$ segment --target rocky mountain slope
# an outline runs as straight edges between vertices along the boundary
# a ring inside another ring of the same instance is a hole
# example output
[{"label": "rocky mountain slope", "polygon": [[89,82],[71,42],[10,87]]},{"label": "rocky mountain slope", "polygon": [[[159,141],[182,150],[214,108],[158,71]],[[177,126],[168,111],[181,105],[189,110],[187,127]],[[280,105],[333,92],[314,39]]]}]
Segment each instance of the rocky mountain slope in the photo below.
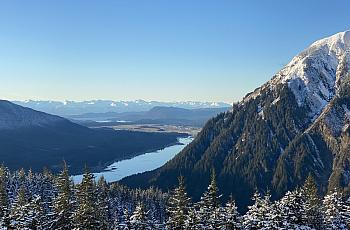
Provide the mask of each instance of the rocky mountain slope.
[{"label": "rocky mountain slope", "polygon": [[232,193],[242,209],[250,202],[250,197],[255,189],[262,191],[270,190],[275,198],[303,183],[308,174],[313,174],[323,194],[335,187],[343,187],[346,191],[350,181],[350,49],[350,31],[346,31],[318,41],[292,59],[290,63],[277,73],[271,80],[248,95],[240,102],[233,106],[232,111],[221,114],[209,121],[195,140],[172,160],[162,167],[154,171],[124,179],[122,182],[134,187],[155,185],[163,189],[168,189],[176,183],[176,177],[181,174],[187,178],[187,185],[190,195],[197,199],[201,193],[207,187],[210,170],[214,167],[218,176],[219,187],[226,198]]}]

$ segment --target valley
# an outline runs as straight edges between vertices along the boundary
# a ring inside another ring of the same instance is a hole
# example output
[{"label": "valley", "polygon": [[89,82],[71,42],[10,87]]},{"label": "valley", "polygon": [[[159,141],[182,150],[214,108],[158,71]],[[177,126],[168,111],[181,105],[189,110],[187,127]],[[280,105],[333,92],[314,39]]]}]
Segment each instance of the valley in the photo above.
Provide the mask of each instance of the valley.
[{"label": "valley", "polygon": [[135,188],[147,188],[155,186],[165,191],[172,187],[180,174],[187,178],[186,186],[189,194],[194,200],[199,200],[209,181],[210,173],[214,168],[218,176],[218,186],[223,192],[222,200],[228,200],[231,193],[235,197],[239,209],[243,211],[252,203],[251,196],[257,191],[264,192],[269,190],[273,199],[279,199],[287,192],[301,186],[309,174],[315,179],[319,192],[322,196],[336,189],[341,191],[348,196],[350,192],[349,130],[350,86],[349,82],[350,60],[350,31],[345,31],[317,41],[296,56],[283,68],[274,75],[271,80],[247,95],[240,101],[233,105],[232,110],[222,113],[208,121],[194,140],[181,152],[159,169],[137,175],[127,177],[121,180],[122,184]]},{"label": "valley", "polygon": [[124,130],[131,131],[146,132],[169,133],[185,133],[191,136],[196,136],[201,129],[200,127],[182,126],[171,125],[153,124],[128,124],[127,122],[123,124],[123,123],[117,125],[115,124],[108,124],[108,122],[104,123],[100,124],[101,125],[95,124],[88,127],[93,128],[111,128],[115,130]]},{"label": "valley", "polygon": [[96,128],[92,129],[72,122],[63,118],[16,105],[8,101],[1,100],[0,103],[0,143],[2,147],[0,155],[1,161],[11,169],[30,168],[35,171],[40,171],[45,167],[55,172],[60,169],[63,161],[67,162],[72,173],[81,173],[86,165],[94,172],[101,171],[107,166],[115,161],[126,159],[148,152],[164,148],[178,143],[178,138],[189,136],[185,133],[173,132],[138,132],[126,130],[115,130],[111,128]]},{"label": "valley", "polygon": [[350,0],[324,1],[320,0],[266,1],[141,0],[137,1],[114,0],[94,1],[19,1],[0,1],[0,230],[350,230]]}]

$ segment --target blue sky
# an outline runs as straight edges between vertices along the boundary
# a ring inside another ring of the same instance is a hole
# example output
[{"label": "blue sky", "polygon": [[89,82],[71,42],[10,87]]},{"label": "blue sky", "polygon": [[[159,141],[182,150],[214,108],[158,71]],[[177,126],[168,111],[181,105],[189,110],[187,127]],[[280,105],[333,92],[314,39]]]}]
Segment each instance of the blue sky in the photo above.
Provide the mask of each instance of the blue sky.
[{"label": "blue sky", "polygon": [[188,100],[230,102],[240,100],[243,96],[268,80],[294,56],[316,40],[335,33],[350,29],[350,2],[346,0],[323,1],[319,0],[296,0],[292,1],[270,0],[243,1],[225,0],[210,1],[202,0],[100,0],[66,0],[34,1],[5,0],[0,2],[0,97],[7,99],[22,99],[80,100],[97,99],[130,100],[139,99],[169,101]]}]

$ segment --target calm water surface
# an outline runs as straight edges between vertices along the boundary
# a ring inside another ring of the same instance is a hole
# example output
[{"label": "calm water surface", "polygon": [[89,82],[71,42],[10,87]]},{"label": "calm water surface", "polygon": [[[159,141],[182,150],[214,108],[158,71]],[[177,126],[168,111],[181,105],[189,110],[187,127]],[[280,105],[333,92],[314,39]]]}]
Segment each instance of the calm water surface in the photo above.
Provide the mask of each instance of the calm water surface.
[{"label": "calm water surface", "polygon": [[[131,159],[124,160],[116,162],[110,165],[102,172],[94,174],[97,179],[103,175],[107,182],[117,181],[127,176],[152,170],[157,168],[163,165],[171,159],[193,140],[192,136],[185,138],[179,138],[179,142],[183,145],[174,145],[160,150],[139,155]],[[74,183],[80,183],[83,175],[76,175],[72,176]]]}]

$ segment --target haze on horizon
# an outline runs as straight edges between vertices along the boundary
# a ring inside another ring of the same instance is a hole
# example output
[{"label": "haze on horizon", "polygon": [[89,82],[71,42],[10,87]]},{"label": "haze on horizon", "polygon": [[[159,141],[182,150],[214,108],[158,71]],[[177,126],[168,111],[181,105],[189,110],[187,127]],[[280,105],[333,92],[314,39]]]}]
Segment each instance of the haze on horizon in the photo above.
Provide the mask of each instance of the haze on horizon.
[{"label": "haze on horizon", "polygon": [[208,1],[198,0],[160,1],[84,1],[25,1],[13,0],[0,2],[0,94],[2,99],[17,100],[35,99],[50,100],[90,100],[94,99],[133,100],[138,99],[164,101],[221,101],[230,103],[239,100],[245,95],[268,80],[294,56],[308,46],[314,41],[332,34],[350,29],[349,1],[341,0],[332,2],[331,9],[328,1],[319,0],[283,2],[277,0],[259,1]]}]

